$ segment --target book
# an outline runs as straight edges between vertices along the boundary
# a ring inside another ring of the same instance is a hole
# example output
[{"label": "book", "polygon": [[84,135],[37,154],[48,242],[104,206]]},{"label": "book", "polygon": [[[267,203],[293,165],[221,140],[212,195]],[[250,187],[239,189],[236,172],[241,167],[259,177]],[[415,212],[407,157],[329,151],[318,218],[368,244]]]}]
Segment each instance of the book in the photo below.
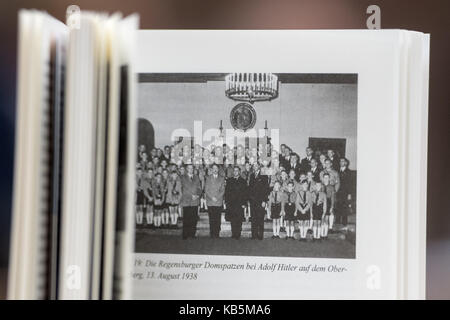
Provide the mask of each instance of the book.
[{"label": "book", "polygon": [[13,299],[421,299],[425,298],[426,175],[429,51],[429,34],[404,30],[138,30],[138,18],[80,12],[64,25],[42,12],[25,10],[20,13],[17,121],[12,244],[8,296]]}]

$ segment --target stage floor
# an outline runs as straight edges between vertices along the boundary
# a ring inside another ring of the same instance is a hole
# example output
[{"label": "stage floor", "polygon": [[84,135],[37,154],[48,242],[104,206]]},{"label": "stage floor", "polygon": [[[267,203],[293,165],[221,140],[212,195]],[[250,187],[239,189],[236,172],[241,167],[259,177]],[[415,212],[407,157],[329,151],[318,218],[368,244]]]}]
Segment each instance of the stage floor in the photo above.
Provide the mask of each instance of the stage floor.
[{"label": "stage floor", "polygon": [[295,257],[351,258],[355,258],[355,228],[354,217],[350,217],[348,230],[342,230],[339,225],[334,232],[329,234],[328,240],[312,241],[302,242],[298,240],[299,236],[297,229],[294,236],[296,240],[284,239],[285,233],[281,231],[281,239],[272,239],[272,221],[265,221],[264,240],[251,240],[250,222],[244,222],[241,239],[237,240],[231,238],[230,222],[222,221],[220,239],[210,239],[209,234],[209,224],[206,212],[202,212],[197,225],[197,238],[185,240],[181,239],[181,230],[182,222],[178,222],[178,229],[168,229],[164,228],[154,229],[144,226],[137,226],[136,232],[135,251],[141,253],[199,254],[214,255],[270,256]]}]

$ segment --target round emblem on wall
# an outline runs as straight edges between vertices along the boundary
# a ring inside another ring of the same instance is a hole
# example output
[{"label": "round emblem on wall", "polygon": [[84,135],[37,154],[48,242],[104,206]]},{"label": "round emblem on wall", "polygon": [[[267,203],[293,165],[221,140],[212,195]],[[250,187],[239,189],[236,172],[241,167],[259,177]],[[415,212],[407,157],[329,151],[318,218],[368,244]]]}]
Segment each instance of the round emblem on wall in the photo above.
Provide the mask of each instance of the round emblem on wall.
[{"label": "round emblem on wall", "polygon": [[241,130],[245,131],[249,129],[253,128],[256,122],[256,113],[252,105],[245,103],[238,103],[232,110],[230,114],[230,121],[233,128],[237,130]]}]

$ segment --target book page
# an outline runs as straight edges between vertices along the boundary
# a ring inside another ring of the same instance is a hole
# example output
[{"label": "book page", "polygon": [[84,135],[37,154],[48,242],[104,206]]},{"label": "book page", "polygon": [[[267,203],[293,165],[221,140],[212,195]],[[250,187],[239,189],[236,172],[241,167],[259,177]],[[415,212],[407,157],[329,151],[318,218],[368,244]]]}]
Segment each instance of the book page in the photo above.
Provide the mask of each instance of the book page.
[{"label": "book page", "polygon": [[133,281],[133,299],[350,299],[395,298],[399,296],[399,275],[402,271],[398,264],[398,167],[399,115],[398,111],[400,43],[399,31],[139,31],[137,44],[138,114],[135,213],[136,230]]},{"label": "book page", "polygon": [[[65,64],[64,58],[67,27],[44,12],[22,9],[19,13],[19,54],[17,118],[17,144],[15,160],[15,173],[13,209],[13,232],[10,267],[8,297],[12,299],[39,299],[55,297],[57,285],[58,246],[59,228],[58,223],[60,212],[60,195],[59,191],[60,183],[60,136],[62,123],[61,119]],[[29,51],[36,54],[29,55]]]}]

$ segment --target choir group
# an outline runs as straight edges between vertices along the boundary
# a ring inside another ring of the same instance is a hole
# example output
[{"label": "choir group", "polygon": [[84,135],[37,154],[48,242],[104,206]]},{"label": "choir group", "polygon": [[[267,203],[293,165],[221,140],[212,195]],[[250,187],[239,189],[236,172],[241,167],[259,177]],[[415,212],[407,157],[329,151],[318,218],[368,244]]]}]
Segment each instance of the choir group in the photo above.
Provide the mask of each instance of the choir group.
[{"label": "choir group", "polygon": [[356,173],[349,169],[349,162],[345,157],[340,158],[333,150],[315,151],[308,147],[303,160],[286,145],[281,145],[279,151],[263,148],[269,157],[261,157],[262,150],[258,148],[231,147],[225,145],[206,148],[196,145],[190,150],[167,146],[163,148],[152,148],[148,154],[144,145],[139,146],[137,169],[136,192],[136,225],[152,228],[178,228],[178,220],[182,219],[182,239],[195,238],[199,211],[208,211],[211,237],[218,239],[222,221],[222,213],[225,212],[225,219],[231,223],[232,238],[240,239],[243,221],[250,221],[252,238],[264,239],[264,221],[271,220],[273,228],[272,238],[280,238],[280,232],[285,232],[285,239],[294,239],[295,226],[299,227],[299,241],[305,241],[309,233],[312,240],[325,239],[337,223],[342,230],[346,228],[348,215],[352,212],[355,204],[356,182]]}]

